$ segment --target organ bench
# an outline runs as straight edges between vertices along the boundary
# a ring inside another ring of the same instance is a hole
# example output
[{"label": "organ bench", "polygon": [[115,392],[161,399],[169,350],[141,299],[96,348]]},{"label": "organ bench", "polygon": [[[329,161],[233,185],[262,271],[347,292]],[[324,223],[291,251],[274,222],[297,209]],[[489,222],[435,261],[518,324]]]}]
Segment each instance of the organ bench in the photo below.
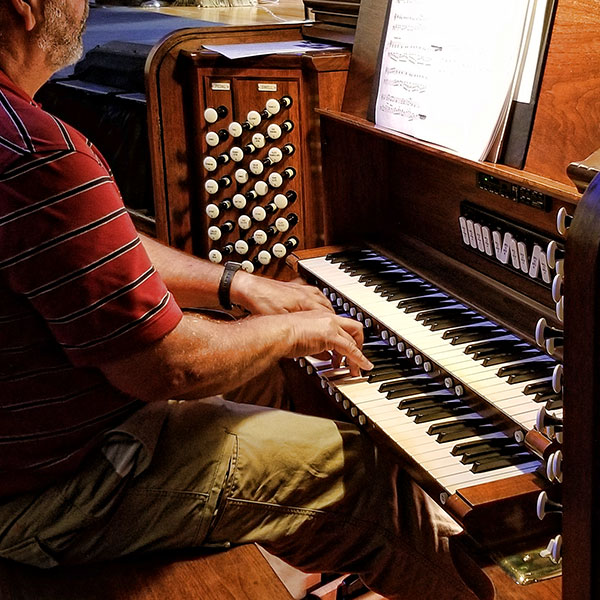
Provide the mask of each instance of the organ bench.
[{"label": "organ bench", "polygon": [[5,600],[190,600],[195,599],[230,600],[292,600],[292,597],[259,550],[254,544],[234,548],[225,552],[209,553],[199,551],[163,552],[144,556],[132,557],[99,564],[71,567],[61,567],[45,570],[5,561],[0,561],[0,599]]}]

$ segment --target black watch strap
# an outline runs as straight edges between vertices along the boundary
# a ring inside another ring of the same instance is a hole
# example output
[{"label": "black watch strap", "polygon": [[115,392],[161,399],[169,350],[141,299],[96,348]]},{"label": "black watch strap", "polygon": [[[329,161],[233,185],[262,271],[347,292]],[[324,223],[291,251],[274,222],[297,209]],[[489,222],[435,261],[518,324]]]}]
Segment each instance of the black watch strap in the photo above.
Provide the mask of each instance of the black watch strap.
[{"label": "black watch strap", "polygon": [[221,276],[218,291],[218,299],[223,309],[231,311],[232,307],[230,296],[230,291],[233,278],[236,272],[241,268],[241,264],[231,261],[229,261],[224,264],[224,270]]}]

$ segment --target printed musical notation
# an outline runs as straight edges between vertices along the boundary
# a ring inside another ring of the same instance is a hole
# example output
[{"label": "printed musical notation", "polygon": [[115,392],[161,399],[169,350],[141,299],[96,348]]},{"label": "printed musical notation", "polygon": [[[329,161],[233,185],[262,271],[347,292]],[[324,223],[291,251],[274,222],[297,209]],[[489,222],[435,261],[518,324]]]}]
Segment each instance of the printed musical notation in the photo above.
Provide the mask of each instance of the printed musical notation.
[{"label": "printed musical notation", "polygon": [[505,113],[510,100],[529,1],[535,0],[437,0],[391,0],[388,24],[385,35],[378,85],[375,118],[377,124],[444,147],[473,160],[483,160],[497,131],[499,120]]}]

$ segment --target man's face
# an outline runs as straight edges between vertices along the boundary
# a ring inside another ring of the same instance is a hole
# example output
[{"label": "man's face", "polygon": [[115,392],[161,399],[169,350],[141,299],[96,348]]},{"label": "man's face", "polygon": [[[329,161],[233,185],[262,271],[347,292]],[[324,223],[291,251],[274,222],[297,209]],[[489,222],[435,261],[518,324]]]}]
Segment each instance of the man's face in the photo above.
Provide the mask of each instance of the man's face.
[{"label": "man's face", "polygon": [[80,59],[83,53],[82,37],[89,10],[88,0],[46,0],[44,7],[44,20],[40,27],[38,35],[38,46],[47,53],[47,64],[56,71],[76,62]]}]

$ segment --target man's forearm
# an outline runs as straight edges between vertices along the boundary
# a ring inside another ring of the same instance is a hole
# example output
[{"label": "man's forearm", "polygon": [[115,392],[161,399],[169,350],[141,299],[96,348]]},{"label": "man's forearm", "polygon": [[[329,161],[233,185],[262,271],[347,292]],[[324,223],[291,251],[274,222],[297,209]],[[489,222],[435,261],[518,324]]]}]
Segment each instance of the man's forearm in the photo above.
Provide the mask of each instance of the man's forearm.
[{"label": "man's forearm", "polygon": [[147,401],[164,400],[170,398],[194,398],[223,393],[236,388],[272,365],[280,358],[289,354],[290,350],[287,320],[277,316],[250,318],[234,322],[218,322],[194,315],[186,315],[176,329],[152,347],[102,368],[111,383],[126,393]]},{"label": "man's forearm", "polygon": [[373,367],[360,350],[363,339],[362,325],[356,321],[338,316],[329,311],[315,310],[253,317],[231,322],[222,322],[187,314],[173,331],[151,346],[101,367],[104,374],[113,385],[128,394],[146,401],[196,397],[224,393],[239,386],[272,365],[281,357],[293,358],[306,355],[320,355],[329,350],[346,357],[352,374],[359,375],[359,368],[368,369]]},{"label": "man's forearm", "polygon": [[140,233],[140,238],[152,262],[180,306],[192,308],[214,308],[219,307],[218,296],[218,287],[223,267],[201,259],[161,243]]}]

